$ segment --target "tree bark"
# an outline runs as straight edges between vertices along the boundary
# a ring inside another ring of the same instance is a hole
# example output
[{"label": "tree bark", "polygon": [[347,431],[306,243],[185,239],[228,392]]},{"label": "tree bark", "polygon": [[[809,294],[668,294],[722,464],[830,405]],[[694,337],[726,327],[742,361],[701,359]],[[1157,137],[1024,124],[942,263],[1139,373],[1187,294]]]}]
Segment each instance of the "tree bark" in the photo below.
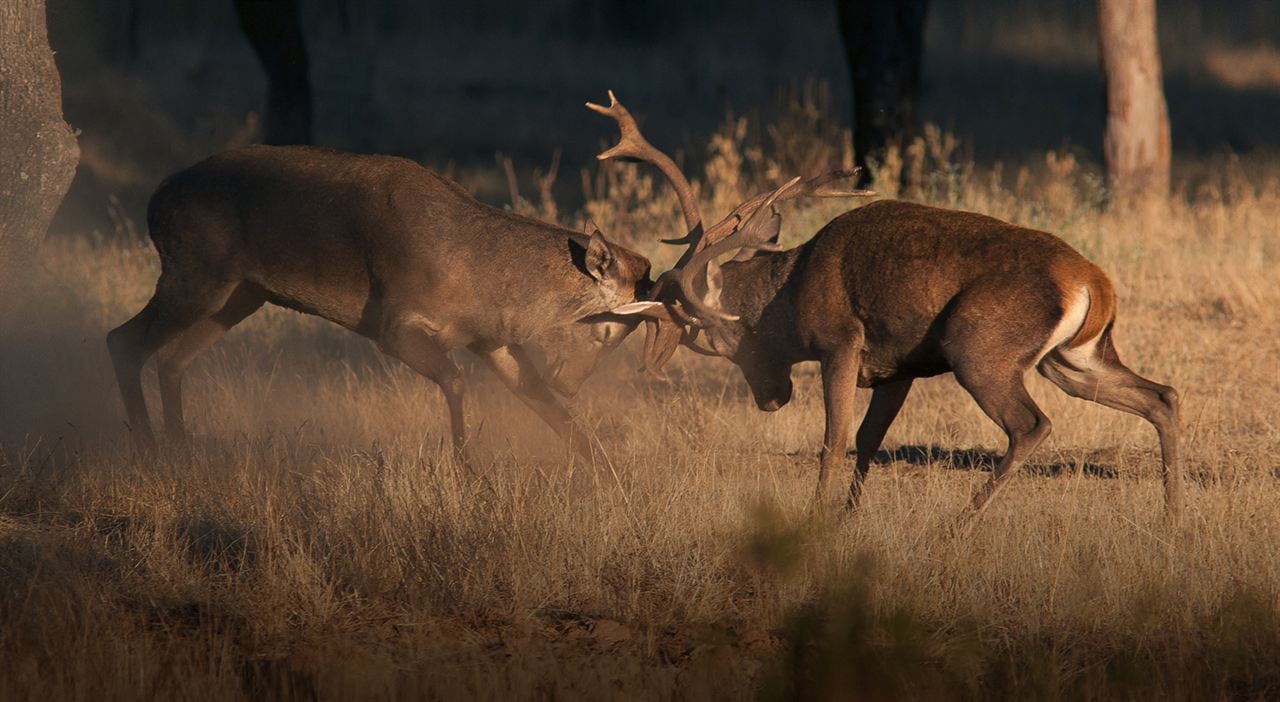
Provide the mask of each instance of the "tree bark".
[{"label": "tree bark", "polygon": [[311,143],[313,138],[311,92],[307,52],[300,19],[298,0],[235,0],[236,8],[242,30],[253,48],[268,78],[269,92],[264,124],[264,143],[280,145]]},{"label": "tree bark", "polygon": [[1155,0],[1098,0],[1099,33],[1102,64],[1106,83],[1107,113],[1104,137],[1104,150],[1108,180],[1113,200],[1123,201],[1146,195],[1167,195],[1169,190],[1171,157],[1170,128],[1164,94],[1156,28]]},{"label": "tree bark", "polygon": [[75,136],[63,119],[60,77],[47,38],[45,6],[44,0],[5,0],[0,3],[0,313],[13,306],[15,290],[20,287],[26,272],[31,270],[51,220],[68,189],[78,164],[79,151]]},{"label": "tree bark", "polygon": [[852,80],[854,104],[854,144],[856,165],[863,168],[860,179],[865,185],[872,177],[870,162],[882,161],[889,147],[905,148],[918,133],[918,105],[921,81],[925,23],[929,0],[837,0],[837,13]]}]

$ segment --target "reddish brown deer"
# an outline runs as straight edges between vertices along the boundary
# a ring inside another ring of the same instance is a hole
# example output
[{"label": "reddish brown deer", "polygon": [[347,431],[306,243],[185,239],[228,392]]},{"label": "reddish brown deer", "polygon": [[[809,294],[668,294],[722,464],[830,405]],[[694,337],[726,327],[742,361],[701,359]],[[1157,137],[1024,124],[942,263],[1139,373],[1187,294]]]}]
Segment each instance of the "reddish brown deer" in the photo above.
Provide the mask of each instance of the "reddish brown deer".
[{"label": "reddish brown deer", "polygon": [[[478,203],[458,185],[406,159],[351,154],[318,148],[255,146],[219,154],[168,178],[152,196],[148,213],[149,231],[163,266],[153,297],[138,314],[108,335],[108,343],[132,431],[145,449],[155,445],[142,389],[141,372],[148,358],[159,351],[160,391],[168,434],[184,436],[181,377],[196,356],[267,302],[322,317],[375,341],[382,350],[438,384],[447,402],[454,447],[466,459],[463,378],[447,352],[461,346],[476,352],[517,395],[581,454],[589,454],[588,443],[555,393],[574,395],[604,350],[617,345],[638,321],[608,312],[648,293],[649,260],[592,232],[587,236]],[[541,346],[549,356],[550,382],[545,382],[523,348],[528,342]]]},{"label": "reddish brown deer", "polygon": [[[812,359],[821,363],[826,419],[816,499],[825,497],[829,477],[844,467],[856,386],[874,388],[869,407],[856,436],[856,464],[846,504],[855,507],[871,461],[916,379],[950,372],[1008,436],[1008,449],[985,486],[972,498],[971,511],[981,511],[1050,431],[1050,422],[1024,388],[1024,375],[1033,367],[1067,393],[1143,417],[1156,427],[1161,442],[1167,511],[1177,513],[1182,498],[1178,461],[1179,403],[1174,389],[1139,377],[1121,363],[1113,343],[1115,296],[1107,275],[1057,237],[976,214],[895,201],[874,202],[837,217],[803,245],[786,251],[775,246],[781,220],[774,207],[780,201],[803,195],[854,195],[827,190],[829,181],[849,173],[833,173],[806,182],[794,181],[744,204],[719,223],[704,230],[692,188],[670,159],[646,142],[628,111],[610,94],[611,106],[587,105],[618,122],[622,139],[597,158],[642,160],[658,166],[678,193],[690,234],[674,242],[689,246],[674,269],[663,274],[652,289],[651,300],[618,310],[648,317],[645,364],[656,373],[681,343],[701,353],[727,357],[740,367],[760,409],[773,412],[788,403],[792,393],[791,366]],[[716,260],[735,250],[739,255],[722,266]]]}]

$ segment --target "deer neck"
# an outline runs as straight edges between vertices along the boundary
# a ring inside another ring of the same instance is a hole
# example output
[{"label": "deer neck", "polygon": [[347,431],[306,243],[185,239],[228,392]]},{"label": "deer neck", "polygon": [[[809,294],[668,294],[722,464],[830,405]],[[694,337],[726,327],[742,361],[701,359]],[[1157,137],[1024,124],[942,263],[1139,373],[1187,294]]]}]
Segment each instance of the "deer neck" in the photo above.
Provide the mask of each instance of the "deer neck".
[{"label": "deer neck", "polygon": [[725,310],[740,317],[736,324],[741,326],[743,334],[752,336],[771,347],[781,356],[801,359],[802,349],[790,347],[798,337],[794,332],[796,317],[791,293],[787,285],[795,271],[800,255],[800,248],[780,252],[761,254],[745,261],[731,261],[723,265],[723,288],[721,302]]}]

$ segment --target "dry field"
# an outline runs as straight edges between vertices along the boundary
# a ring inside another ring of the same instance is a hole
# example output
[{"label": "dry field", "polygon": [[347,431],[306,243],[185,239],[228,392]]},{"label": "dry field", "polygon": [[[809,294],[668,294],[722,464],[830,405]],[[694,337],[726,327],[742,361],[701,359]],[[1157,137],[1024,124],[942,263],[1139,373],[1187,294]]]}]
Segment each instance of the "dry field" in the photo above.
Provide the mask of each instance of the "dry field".
[{"label": "dry field", "polygon": [[[821,435],[821,391],[812,367],[797,367],[797,397],[778,414],[758,413],[733,366],[680,353],[668,384],[639,376],[634,338],[586,387],[576,409],[606,451],[591,495],[575,496],[567,489],[570,464],[548,430],[476,366],[470,415],[484,465],[474,476],[449,461],[442,403],[435,388],[340,329],[275,308],[253,317],[197,362],[186,383],[192,443],[141,460],[130,449],[102,339],[147,299],[158,265],[148,244],[83,236],[51,239],[23,318],[0,354],[0,698],[300,698],[903,698],[1273,698],[1280,694],[1280,295],[1280,180],[1246,175],[1231,161],[1208,165],[1171,199],[1135,211],[1105,212],[1095,173],[1056,153],[1020,172],[980,171],[957,161],[946,136],[933,132],[895,167],[920,169],[925,185],[913,198],[981,211],[1058,233],[1109,271],[1121,297],[1117,341],[1132,368],[1181,389],[1189,513],[1177,524],[1162,519],[1155,433],[1139,419],[1066,397],[1036,376],[1031,387],[1057,429],[968,535],[952,530],[955,516],[1004,446],[1000,434],[949,376],[918,383],[870,475],[864,508],[853,518],[807,517]],[[678,222],[673,201],[644,176],[623,168],[599,176],[585,209],[607,230],[665,262],[655,238]],[[713,139],[701,188],[707,208],[716,212],[778,171],[731,126]],[[827,205],[789,211],[784,236],[798,243],[839,210]]]}]

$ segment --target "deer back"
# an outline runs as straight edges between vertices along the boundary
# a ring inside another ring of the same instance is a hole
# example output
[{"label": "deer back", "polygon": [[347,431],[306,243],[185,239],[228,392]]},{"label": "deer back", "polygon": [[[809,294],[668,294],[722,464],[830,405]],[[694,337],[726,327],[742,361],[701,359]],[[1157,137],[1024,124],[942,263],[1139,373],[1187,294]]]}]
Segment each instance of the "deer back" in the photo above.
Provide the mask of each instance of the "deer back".
[{"label": "deer back", "polygon": [[647,280],[648,260],[622,247],[610,244],[612,285],[600,285],[587,269],[589,237],[482,204],[457,185],[404,158],[352,154],[319,148],[256,146],[216,155],[166,180],[153,196],[149,210],[150,233],[165,266],[208,269],[261,286],[276,304],[319,315],[367,336],[376,336],[386,309],[417,304],[429,309],[427,322],[448,330],[460,344],[481,340],[500,345],[530,340],[543,331],[631,300]]},{"label": "deer back", "polygon": [[[948,336],[969,325],[999,323],[1010,346],[1041,349],[1080,294],[1101,304],[1089,304],[1077,332],[1080,338],[1094,338],[1113,315],[1114,295],[1104,273],[1058,237],[981,215],[897,201],[878,201],[846,213],[829,222],[814,238],[795,249],[725,266],[724,302],[726,310],[742,316],[750,328],[743,341],[774,345],[773,354],[791,355],[787,362],[819,359],[825,350],[845,341],[854,329],[863,337],[863,383],[939,374],[950,370],[944,349]],[[964,318],[975,309],[988,311],[988,318]],[[990,302],[984,305],[960,304],[981,298]]]}]

